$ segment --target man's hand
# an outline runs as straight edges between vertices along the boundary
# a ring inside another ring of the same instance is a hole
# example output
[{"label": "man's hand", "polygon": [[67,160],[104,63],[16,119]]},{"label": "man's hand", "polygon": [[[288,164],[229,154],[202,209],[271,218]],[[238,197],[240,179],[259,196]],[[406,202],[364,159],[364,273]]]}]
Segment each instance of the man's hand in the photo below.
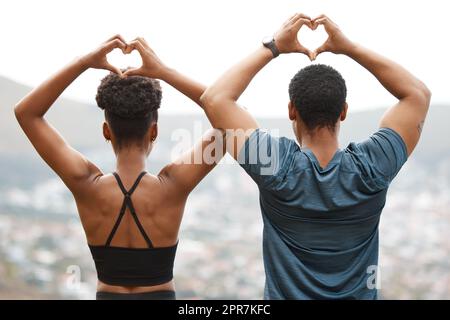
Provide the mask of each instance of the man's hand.
[{"label": "man's hand", "polygon": [[274,36],[275,41],[280,53],[301,53],[305,54],[312,60],[313,56],[313,52],[312,52],[301,44],[298,39],[298,35],[299,31],[303,25],[307,25],[309,28],[313,29],[313,24],[310,17],[303,14],[296,14],[285,22],[279,31]]},{"label": "man's hand", "polygon": [[133,50],[137,50],[142,58],[142,65],[140,68],[130,69],[123,74],[126,76],[143,76],[152,78],[161,79],[165,71],[169,70],[162,62],[156,54],[150,47],[144,38],[139,37],[130,43],[127,49],[127,53],[129,53]]},{"label": "man's hand", "polygon": [[328,38],[324,44],[318,48],[313,52],[313,60],[320,54],[324,52],[329,52],[337,54],[347,54],[355,46],[343,33],[340,29],[339,26],[326,16],[321,14],[320,16],[312,20],[312,29],[316,30],[319,25],[323,25],[328,35]]},{"label": "man's hand", "polygon": [[425,84],[400,65],[385,57],[350,41],[341,31],[338,26],[325,15],[322,15],[312,20],[314,31],[319,25],[323,25],[329,37],[325,43],[314,51],[314,58],[319,54],[323,52],[329,52],[337,54],[344,54],[358,63],[374,75],[382,85],[385,88],[395,97],[399,100],[397,104],[389,109],[382,119],[380,125],[381,128],[390,128],[400,135],[406,145],[408,157],[413,152],[419,140],[424,122],[430,105],[431,93]]},{"label": "man's hand", "polygon": [[120,69],[110,64],[107,59],[107,54],[108,54],[115,49],[121,49],[124,54],[126,53],[127,47],[126,41],[120,35],[116,35],[105,42],[98,48],[90,53],[84,56],[80,59],[80,63],[87,69],[88,68],[101,69],[108,70],[117,74],[122,75],[122,73]]}]

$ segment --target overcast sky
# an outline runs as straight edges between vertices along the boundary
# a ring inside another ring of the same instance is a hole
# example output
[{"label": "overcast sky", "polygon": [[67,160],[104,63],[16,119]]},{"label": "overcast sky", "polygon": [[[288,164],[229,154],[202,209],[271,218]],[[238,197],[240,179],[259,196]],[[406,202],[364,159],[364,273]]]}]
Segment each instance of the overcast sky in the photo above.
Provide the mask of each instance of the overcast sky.
[{"label": "overcast sky", "polygon": [[[348,37],[401,63],[425,82],[433,90],[433,101],[450,103],[449,77],[450,67],[450,49],[448,35],[450,31],[449,6],[448,1],[438,0],[417,1],[381,0],[372,2],[356,0],[263,1],[225,0],[163,0],[159,1],[127,0],[63,1],[45,0],[33,1],[17,0],[9,1],[1,0],[0,5],[0,31],[2,42],[0,53],[0,74],[33,87],[77,56],[86,52],[116,33],[121,33],[126,39],[131,40],[138,36],[146,37],[152,47],[167,64],[206,84],[210,83],[224,71],[259,45],[263,37],[274,33],[285,20],[296,12],[303,12],[312,16],[325,13],[337,22]],[[287,87],[290,79],[298,69],[309,64],[309,60],[304,55],[290,55],[277,58],[259,75],[240,102],[257,115],[286,115],[288,102]],[[347,82],[349,92],[348,101],[352,111],[392,105],[395,101],[367,71],[346,57],[323,54],[316,62],[332,65],[342,73]],[[65,93],[69,97],[93,103],[99,79],[105,75],[105,71],[88,71]],[[196,111],[196,106],[165,86],[163,106],[164,112]],[[299,34],[305,45],[316,47],[326,38],[323,29],[314,33],[305,30]],[[122,67],[141,64],[137,55],[123,57],[119,54],[113,54],[111,61]]]}]

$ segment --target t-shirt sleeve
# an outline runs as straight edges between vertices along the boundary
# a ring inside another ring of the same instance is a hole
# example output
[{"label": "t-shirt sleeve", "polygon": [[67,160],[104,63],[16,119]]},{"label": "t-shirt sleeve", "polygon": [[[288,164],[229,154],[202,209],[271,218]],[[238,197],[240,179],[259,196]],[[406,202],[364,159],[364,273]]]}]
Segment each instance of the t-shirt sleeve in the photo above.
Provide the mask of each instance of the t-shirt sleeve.
[{"label": "t-shirt sleeve", "polygon": [[282,182],[290,167],[294,156],[295,142],[285,137],[275,137],[263,130],[257,128],[247,140],[244,146],[241,150],[238,157],[238,162],[250,176],[258,185],[258,187],[268,190],[275,190],[278,186]]},{"label": "t-shirt sleeve", "polygon": [[396,176],[407,160],[407,151],[405,143],[399,134],[393,130],[388,128],[382,128],[375,133],[367,140],[361,143],[357,144],[357,147],[364,157],[367,162],[366,174],[375,182],[378,187],[383,188],[388,187],[390,183]]}]

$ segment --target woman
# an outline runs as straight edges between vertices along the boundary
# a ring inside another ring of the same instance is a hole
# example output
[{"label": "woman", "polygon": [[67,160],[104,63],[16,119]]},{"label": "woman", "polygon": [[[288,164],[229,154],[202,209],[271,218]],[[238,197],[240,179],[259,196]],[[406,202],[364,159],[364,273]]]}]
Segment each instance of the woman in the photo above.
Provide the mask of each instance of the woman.
[{"label": "woman", "polygon": [[[106,42],[96,50],[74,61],[30,93],[15,108],[16,117],[25,133],[39,154],[58,175],[73,194],[98,273],[97,299],[175,299],[175,289],[173,279],[173,266],[178,240],[178,233],[187,197],[194,188],[213,168],[223,154],[223,135],[215,131],[208,131],[197,145],[174,162],[168,165],[156,176],[145,173],[146,159],[150,153],[158,134],[157,120],[162,94],[158,79],[165,81],[198,104],[205,87],[166,67],[151,50],[143,38],[139,38],[128,45],[119,34]],[[90,68],[110,70],[111,74],[102,80],[96,97],[98,105],[105,113],[103,136],[111,142],[117,160],[115,174],[105,174],[84,156],[70,147],[55,129],[44,118],[45,114],[60,95],[77,77]],[[108,63],[106,55],[114,49],[121,49],[125,55],[135,49],[140,52],[143,60],[142,68],[124,72]],[[216,153],[214,161],[203,161],[194,164],[193,159],[203,159],[203,149],[222,151]]]}]

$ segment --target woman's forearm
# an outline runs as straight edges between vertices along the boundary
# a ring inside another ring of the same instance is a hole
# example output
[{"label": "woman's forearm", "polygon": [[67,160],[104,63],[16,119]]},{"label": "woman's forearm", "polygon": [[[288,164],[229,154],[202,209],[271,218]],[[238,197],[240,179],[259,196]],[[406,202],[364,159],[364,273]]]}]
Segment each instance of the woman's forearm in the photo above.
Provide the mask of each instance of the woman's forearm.
[{"label": "woman's forearm", "polygon": [[169,68],[165,68],[165,69],[161,76],[161,79],[186,96],[192,100],[200,106],[200,98],[203,94],[207,87],[196,81],[193,80],[177,71]]},{"label": "woman's forearm", "polygon": [[15,109],[16,114],[19,117],[43,117],[57,99],[71,83],[81,75],[88,68],[81,59],[76,59],[31,92],[18,103]]}]

